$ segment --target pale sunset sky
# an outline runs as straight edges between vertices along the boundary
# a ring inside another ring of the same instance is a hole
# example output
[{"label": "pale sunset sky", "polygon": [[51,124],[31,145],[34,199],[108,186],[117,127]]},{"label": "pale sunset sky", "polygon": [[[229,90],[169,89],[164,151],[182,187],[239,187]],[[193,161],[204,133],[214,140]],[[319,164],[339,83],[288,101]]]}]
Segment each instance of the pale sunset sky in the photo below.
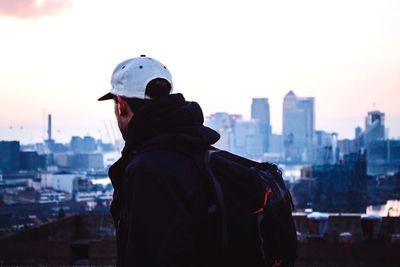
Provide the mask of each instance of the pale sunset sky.
[{"label": "pale sunset sky", "polygon": [[282,126],[282,104],[284,95],[292,89],[297,96],[315,96],[316,129],[339,133],[339,138],[353,138],[356,125],[364,128],[364,119],[368,111],[379,110],[386,113],[386,124],[391,138],[400,138],[400,0],[338,0],[334,1],[312,0],[275,1],[265,0],[204,0],[198,1],[170,0],[125,0],[0,0],[0,140],[20,140],[25,143],[42,141],[43,136],[44,114],[52,113],[53,119],[53,137],[60,142],[68,142],[71,135],[91,135],[108,141],[104,122],[109,126],[114,119],[112,103],[97,102],[97,98],[109,91],[111,73],[116,65],[123,60],[143,54],[157,59],[166,65],[172,73],[175,92],[183,93],[187,100],[198,101],[206,115],[216,112],[240,113],[249,118],[252,97],[269,97],[273,132],[280,133]]}]

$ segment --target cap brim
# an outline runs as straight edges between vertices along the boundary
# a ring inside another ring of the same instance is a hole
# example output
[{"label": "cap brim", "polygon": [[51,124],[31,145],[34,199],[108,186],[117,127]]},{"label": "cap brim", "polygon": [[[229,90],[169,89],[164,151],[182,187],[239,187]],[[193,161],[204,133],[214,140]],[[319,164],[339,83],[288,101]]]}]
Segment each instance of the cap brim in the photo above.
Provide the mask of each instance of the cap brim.
[{"label": "cap brim", "polygon": [[114,98],[114,95],[110,93],[108,93],[98,99],[98,101],[100,101],[112,99]]}]

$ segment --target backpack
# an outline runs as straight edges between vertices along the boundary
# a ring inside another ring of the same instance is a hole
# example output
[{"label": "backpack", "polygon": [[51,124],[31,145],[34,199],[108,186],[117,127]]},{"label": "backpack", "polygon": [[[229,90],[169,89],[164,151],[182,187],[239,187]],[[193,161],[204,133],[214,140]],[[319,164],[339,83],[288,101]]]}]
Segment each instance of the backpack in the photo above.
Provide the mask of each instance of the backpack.
[{"label": "backpack", "polygon": [[212,148],[206,152],[204,161],[206,172],[214,189],[215,197],[218,209],[220,233],[221,247],[224,266],[267,266],[274,267],[293,266],[297,257],[297,236],[292,214],[294,207],[291,196],[285,185],[281,172],[276,165],[269,163],[259,163],[222,150]]}]

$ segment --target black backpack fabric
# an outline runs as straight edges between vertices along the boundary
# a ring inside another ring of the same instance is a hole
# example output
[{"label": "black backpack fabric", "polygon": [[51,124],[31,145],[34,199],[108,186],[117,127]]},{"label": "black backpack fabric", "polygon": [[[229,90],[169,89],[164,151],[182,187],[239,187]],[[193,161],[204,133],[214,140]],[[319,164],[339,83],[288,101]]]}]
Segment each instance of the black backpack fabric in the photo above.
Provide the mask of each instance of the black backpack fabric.
[{"label": "black backpack fabric", "polygon": [[223,266],[269,266],[273,267],[294,266],[297,255],[297,238],[295,226],[292,216],[293,204],[291,196],[284,183],[281,172],[276,165],[268,163],[259,163],[222,150],[214,149],[207,150],[205,157],[205,165],[208,176],[215,191],[215,196],[218,207],[221,235],[215,239],[221,241]]}]

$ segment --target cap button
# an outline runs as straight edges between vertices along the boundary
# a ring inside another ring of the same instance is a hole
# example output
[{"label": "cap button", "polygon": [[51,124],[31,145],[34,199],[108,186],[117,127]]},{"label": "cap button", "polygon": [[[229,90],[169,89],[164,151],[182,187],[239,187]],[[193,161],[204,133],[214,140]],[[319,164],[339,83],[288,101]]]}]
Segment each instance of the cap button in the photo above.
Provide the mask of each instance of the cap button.
[{"label": "cap button", "polygon": [[140,57],[146,57],[146,55],[140,55]]}]

